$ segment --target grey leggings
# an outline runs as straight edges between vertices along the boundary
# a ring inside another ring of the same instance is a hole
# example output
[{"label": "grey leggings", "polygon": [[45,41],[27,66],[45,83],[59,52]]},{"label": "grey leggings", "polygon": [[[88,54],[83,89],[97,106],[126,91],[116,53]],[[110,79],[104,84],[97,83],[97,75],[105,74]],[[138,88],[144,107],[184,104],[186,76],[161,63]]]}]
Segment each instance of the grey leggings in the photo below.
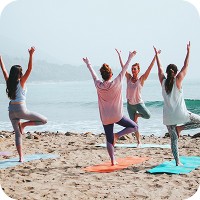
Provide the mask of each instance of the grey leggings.
[{"label": "grey leggings", "polygon": [[[178,162],[179,164],[179,160],[178,143],[178,138],[176,130],[176,126],[178,125],[167,125],[167,128],[169,132],[171,139],[171,145],[172,153],[177,164]],[[200,116],[196,114],[192,113],[189,113],[190,121],[183,125],[182,124],[183,130],[187,130],[191,129],[200,128]]]},{"label": "grey leggings", "polygon": [[37,113],[28,111],[25,104],[10,104],[9,107],[9,117],[11,121],[15,134],[15,138],[16,146],[17,146],[21,145],[22,141],[21,140],[21,135],[20,131],[19,126],[20,119],[29,120],[30,122],[34,122],[34,126],[46,124],[47,122],[47,118]]}]

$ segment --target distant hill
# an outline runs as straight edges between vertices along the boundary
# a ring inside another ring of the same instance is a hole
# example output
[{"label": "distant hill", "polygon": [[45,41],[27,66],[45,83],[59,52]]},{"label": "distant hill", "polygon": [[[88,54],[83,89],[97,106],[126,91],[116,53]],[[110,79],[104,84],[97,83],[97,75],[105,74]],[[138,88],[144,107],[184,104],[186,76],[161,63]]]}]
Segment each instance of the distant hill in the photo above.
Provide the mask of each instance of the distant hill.
[{"label": "distant hill", "polygon": [[[83,65],[79,66],[73,66],[69,64],[61,65],[45,62],[47,61],[37,60],[38,61],[33,61],[33,69],[31,75],[29,79],[30,82],[40,82],[40,81],[44,82],[53,81],[53,82],[60,81],[79,81],[90,80],[91,78],[90,72],[88,70],[85,64],[83,62]],[[15,58],[7,56],[3,56],[3,60],[6,67],[8,71],[9,72],[12,65],[17,64],[21,65],[23,69],[23,74],[27,68],[28,64],[28,60],[27,60],[23,58]],[[100,66],[94,66],[94,68],[96,72],[100,79],[100,75],[99,70]],[[153,79],[157,78],[157,74],[153,73],[149,75],[149,79]],[[120,69],[114,69],[113,72],[115,78],[120,71]],[[1,72],[0,79],[0,83],[4,83],[4,81],[2,73]]]},{"label": "distant hill", "polygon": [[[84,64],[80,66],[73,66],[68,64],[62,65],[55,64],[51,63],[47,63],[46,61],[37,60],[39,61],[33,61],[33,69],[31,75],[29,79],[30,82],[41,81],[78,81],[82,81],[91,79],[91,76],[87,68]],[[23,69],[23,74],[27,68],[28,64],[28,60],[26,60],[22,58],[12,58],[4,55],[3,60],[9,74],[10,69],[12,65],[17,64],[21,65]],[[0,79],[0,83],[4,83],[4,81],[2,73],[1,72]],[[94,67],[97,73],[98,73],[97,68],[99,67]]]}]

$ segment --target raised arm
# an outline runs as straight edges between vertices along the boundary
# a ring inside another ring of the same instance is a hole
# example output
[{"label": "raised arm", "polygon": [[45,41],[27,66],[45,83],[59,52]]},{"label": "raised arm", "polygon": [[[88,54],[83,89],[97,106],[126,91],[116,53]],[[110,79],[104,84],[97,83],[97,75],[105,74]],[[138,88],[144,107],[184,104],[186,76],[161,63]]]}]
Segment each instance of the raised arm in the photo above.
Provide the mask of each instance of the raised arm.
[{"label": "raised arm", "polygon": [[133,52],[129,52],[129,55],[127,60],[125,64],[122,68],[122,76],[125,74],[128,68],[129,64],[132,59],[136,54],[138,52],[134,51]]},{"label": "raised arm", "polygon": [[184,63],[184,65],[181,70],[178,74],[176,80],[177,87],[180,89],[182,84],[182,82],[187,72],[188,68],[189,59],[190,53],[190,41],[187,45],[187,51]]},{"label": "raised arm", "polygon": [[[156,58],[156,54],[153,58],[153,59],[150,64],[146,71],[140,78],[141,84],[143,85],[145,80],[147,79],[154,65]],[[161,51],[159,49],[158,53],[159,55]]]},{"label": "raised arm", "polygon": [[4,77],[5,81],[7,81],[9,76],[7,71],[3,62],[2,56],[0,56],[0,64]]},{"label": "raised arm", "polygon": [[160,63],[160,61],[158,55],[160,51],[159,51],[154,47],[155,54],[158,68],[158,72],[159,80],[162,86],[162,82],[165,77],[164,74],[162,67]]},{"label": "raised arm", "polygon": [[[119,57],[120,64],[123,69],[124,65],[121,57],[121,51],[119,51],[116,49],[115,49]],[[126,74],[125,75],[127,79],[130,79],[131,78],[131,74],[126,71]]]},{"label": "raised arm", "polygon": [[93,69],[91,64],[90,63],[89,59],[86,57],[87,58],[83,58],[83,60],[86,64],[91,74],[94,81],[99,79],[98,78],[98,77],[95,72],[94,69]]},{"label": "raised arm", "polygon": [[32,70],[32,64],[33,54],[35,50],[34,46],[33,48],[32,46],[29,50],[28,48],[29,54],[29,60],[28,67],[25,73],[21,78],[20,81],[22,88],[23,88]]}]

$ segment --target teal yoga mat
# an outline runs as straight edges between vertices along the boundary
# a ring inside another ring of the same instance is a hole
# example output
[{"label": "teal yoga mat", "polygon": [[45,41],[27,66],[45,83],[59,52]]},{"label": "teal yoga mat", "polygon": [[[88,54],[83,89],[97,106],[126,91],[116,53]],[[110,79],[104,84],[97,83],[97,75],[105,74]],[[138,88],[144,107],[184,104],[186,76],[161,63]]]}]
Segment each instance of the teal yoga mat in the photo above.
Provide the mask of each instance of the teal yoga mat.
[{"label": "teal yoga mat", "polygon": [[[143,144],[139,147],[142,148],[171,148],[169,144],[162,145],[158,144]],[[137,144],[115,144],[115,147],[130,148],[137,148]],[[98,147],[106,147],[106,144],[97,144],[99,145],[95,145]]]},{"label": "teal yoga mat", "polygon": [[178,174],[186,174],[190,172],[195,169],[199,168],[200,166],[200,157],[196,156],[186,157],[188,156],[182,156],[181,155],[180,160],[183,165],[184,166],[176,166],[175,164],[175,160],[170,161],[166,161],[163,163],[157,166],[156,167],[149,170],[146,172],[153,173],[161,173]]},{"label": "teal yoga mat", "polygon": [[21,165],[26,162],[32,161],[34,160],[55,158],[59,157],[58,155],[52,154],[35,154],[31,155],[28,155],[24,156],[24,162],[22,162],[24,163],[19,162],[19,157],[15,158],[6,159],[4,160],[0,160],[0,169],[3,169],[16,166],[19,165]]}]

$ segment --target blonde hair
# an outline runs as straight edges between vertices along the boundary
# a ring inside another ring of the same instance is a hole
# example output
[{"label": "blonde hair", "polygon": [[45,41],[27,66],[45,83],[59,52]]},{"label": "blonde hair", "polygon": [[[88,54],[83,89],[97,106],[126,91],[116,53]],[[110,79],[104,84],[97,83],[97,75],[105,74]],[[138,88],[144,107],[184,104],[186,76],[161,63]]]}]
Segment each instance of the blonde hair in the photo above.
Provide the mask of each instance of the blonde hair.
[{"label": "blonde hair", "polygon": [[137,67],[140,72],[140,67],[139,63],[136,63],[132,65],[132,67],[137,66]]}]

